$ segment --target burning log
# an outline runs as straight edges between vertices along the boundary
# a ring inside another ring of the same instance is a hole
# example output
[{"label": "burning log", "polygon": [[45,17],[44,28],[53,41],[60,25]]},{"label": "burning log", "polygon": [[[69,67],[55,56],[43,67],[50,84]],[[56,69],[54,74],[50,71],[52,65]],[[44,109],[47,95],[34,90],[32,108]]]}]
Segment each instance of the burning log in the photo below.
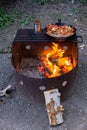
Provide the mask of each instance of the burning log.
[{"label": "burning log", "polygon": [[54,64],[58,66],[58,57],[54,58],[49,58],[50,61]]},{"label": "burning log", "polygon": [[71,69],[72,71],[73,65],[71,62],[72,60],[71,59],[73,58],[69,57],[61,57],[63,58],[58,58],[58,65],[61,69],[63,73],[66,73],[70,71]]},{"label": "burning log", "polygon": [[65,50],[58,48],[58,44],[52,43],[51,49],[50,47],[46,52],[47,53],[42,54],[44,53],[42,51],[41,54],[39,56],[27,58],[23,58],[21,61],[20,68],[22,73],[27,76],[30,77],[37,78],[41,78],[45,77],[50,78],[54,77],[59,76],[68,72],[71,70],[72,70],[73,66],[72,56],[68,55],[70,56],[66,55],[65,57]]},{"label": "burning log", "polygon": [[[47,70],[45,74],[47,76],[45,77],[52,78],[50,77],[60,76],[61,75],[61,71],[58,65],[57,65],[51,62],[53,61],[49,60],[50,59],[52,58],[48,58],[43,56],[42,58],[41,56],[41,62],[44,67],[45,68],[47,68],[44,70]],[[48,71],[48,75],[47,73]],[[49,76],[49,74],[50,74],[50,75]]]},{"label": "burning log", "polygon": [[58,58],[58,66],[70,65],[71,63],[71,57],[61,57],[63,58]]},{"label": "burning log", "polygon": [[42,61],[39,65],[38,70],[40,72],[44,72],[44,75],[47,77],[51,75],[52,73],[52,72],[49,67],[48,69]]},{"label": "burning log", "polygon": [[45,77],[49,78],[59,76],[68,72],[73,69],[72,57],[68,56],[64,57],[57,58],[59,57],[54,57],[52,60],[51,56],[47,61],[46,57],[42,56],[44,57],[36,58],[26,58],[22,59],[20,66],[21,70],[21,72],[25,75],[29,77],[30,75],[30,77],[34,77],[35,79],[35,77],[40,78]]}]

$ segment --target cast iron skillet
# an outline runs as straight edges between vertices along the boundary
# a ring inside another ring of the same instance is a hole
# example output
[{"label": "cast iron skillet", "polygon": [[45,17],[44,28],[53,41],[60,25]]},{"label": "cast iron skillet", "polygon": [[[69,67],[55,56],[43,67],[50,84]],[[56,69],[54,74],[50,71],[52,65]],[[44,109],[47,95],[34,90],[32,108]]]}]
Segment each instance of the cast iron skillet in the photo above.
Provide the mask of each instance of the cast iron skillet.
[{"label": "cast iron skillet", "polygon": [[64,41],[68,39],[66,38],[69,38],[76,34],[76,28],[74,26],[64,23],[61,22],[61,19],[59,19],[57,20],[59,21],[52,25],[63,26],[64,26],[64,25],[72,27],[74,30],[73,34],[69,36],[59,37],[58,37],[51,35],[50,36],[47,32],[46,26],[45,29],[45,33],[54,39],[54,40],[59,41]]}]

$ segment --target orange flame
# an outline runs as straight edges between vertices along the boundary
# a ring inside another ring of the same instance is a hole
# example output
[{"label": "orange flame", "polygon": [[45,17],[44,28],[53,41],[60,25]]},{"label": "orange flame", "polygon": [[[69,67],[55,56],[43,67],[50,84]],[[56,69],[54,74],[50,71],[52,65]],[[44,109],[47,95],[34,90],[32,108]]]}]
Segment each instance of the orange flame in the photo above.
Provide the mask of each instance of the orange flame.
[{"label": "orange flame", "polygon": [[52,45],[52,49],[50,50],[49,48],[47,55],[41,57],[41,61],[42,65],[39,66],[39,72],[43,71],[44,69],[44,72],[45,76],[49,78],[59,76],[62,74],[69,72],[71,69],[72,71],[73,66],[71,62],[71,57],[64,57],[65,50],[64,49],[60,49],[58,48],[58,44],[57,44],[53,42]]}]

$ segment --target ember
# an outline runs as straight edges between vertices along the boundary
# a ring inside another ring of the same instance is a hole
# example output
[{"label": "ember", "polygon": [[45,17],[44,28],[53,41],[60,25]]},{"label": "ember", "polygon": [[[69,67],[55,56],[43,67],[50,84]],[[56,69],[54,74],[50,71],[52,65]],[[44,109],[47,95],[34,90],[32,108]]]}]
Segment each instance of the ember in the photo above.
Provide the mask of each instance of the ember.
[{"label": "ember", "polygon": [[72,57],[70,54],[69,56],[65,55],[65,53],[66,49],[63,49],[59,48],[59,45],[53,42],[52,41],[52,46],[47,48],[47,49],[42,51],[40,55],[41,56],[39,56],[35,58],[25,58],[21,60],[21,72],[26,75],[32,77],[36,78],[35,77],[41,78],[45,77],[50,78],[54,77],[59,76],[68,72],[73,69],[73,62]]}]

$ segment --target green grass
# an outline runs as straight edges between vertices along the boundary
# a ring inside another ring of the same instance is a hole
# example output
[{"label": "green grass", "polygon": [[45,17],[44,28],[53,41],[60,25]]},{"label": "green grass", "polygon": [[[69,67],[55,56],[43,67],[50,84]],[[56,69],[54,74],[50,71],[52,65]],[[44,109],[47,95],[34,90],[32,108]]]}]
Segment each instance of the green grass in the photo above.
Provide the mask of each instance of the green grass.
[{"label": "green grass", "polygon": [[[31,3],[40,3],[42,5],[48,3],[46,2],[50,3],[54,3],[54,4],[59,2],[61,0],[31,0]],[[82,3],[85,3],[87,1],[85,0],[75,0],[80,2]],[[66,1],[64,0],[63,0],[64,2]],[[72,0],[67,0],[70,1]]]},{"label": "green grass", "polygon": [[31,0],[31,3],[40,3],[41,5],[45,4],[48,0]]},{"label": "green grass", "polygon": [[[22,12],[18,11],[14,9],[12,9],[10,14],[8,14],[6,10],[4,9],[6,8],[0,7],[0,28],[4,28],[10,26],[12,23],[17,22],[20,24],[21,24],[22,27],[26,25],[27,25],[34,20],[33,16],[32,15],[26,16],[28,17],[23,17],[22,19],[21,15],[22,17]],[[20,18],[19,19],[19,17],[20,17]]]},{"label": "green grass", "polygon": [[54,4],[58,2],[60,0],[32,0],[29,2],[34,3],[38,3],[42,5],[47,4],[45,3],[50,3]]},{"label": "green grass", "polygon": [[27,25],[34,20],[34,17],[31,15],[26,17],[21,19],[21,25],[23,28],[26,24]]},{"label": "green grass", "polygon": [[[31,15],[23,18],[21,17],[23,12],[15,10],[16,9],[11,9],[10,13],[11,11],[10,15],[9,13],[7,13],[6,9],[1,6],[1,3],[0,5],[0,28],[2,28],[10,26],[12,23],[17,22],[20,24],[22,25],[20,26],[24,26],[28,24],[34,20],[34,17]],[[60,1],[58,0],[31,0],[32,3],[40,3],[42,5],[46,4],[47,2],[52,4],[53,3]],[[79,12],[79,10],[77,9],[72,8],[71,12],[74,14],[80,13]],[[52,19],[55,20],[53,19],[57,19],[57,15],[53,14],[55,15],[52,15]],[[80,2],[84,2],[87,0],[77,0]],[[87,15],[85,16],[86,18],[87,16]]]},{"label": "green grass", "polygon": [[85,0],[77,0],[81,2],[81,3],[85,3],[87,1]]},{"label": "green grass", "polygon": [[7,27],[8,26],[15,21],[15,16],[13,16],[9,15],[3,7],[0,7],[0,28]]}]

